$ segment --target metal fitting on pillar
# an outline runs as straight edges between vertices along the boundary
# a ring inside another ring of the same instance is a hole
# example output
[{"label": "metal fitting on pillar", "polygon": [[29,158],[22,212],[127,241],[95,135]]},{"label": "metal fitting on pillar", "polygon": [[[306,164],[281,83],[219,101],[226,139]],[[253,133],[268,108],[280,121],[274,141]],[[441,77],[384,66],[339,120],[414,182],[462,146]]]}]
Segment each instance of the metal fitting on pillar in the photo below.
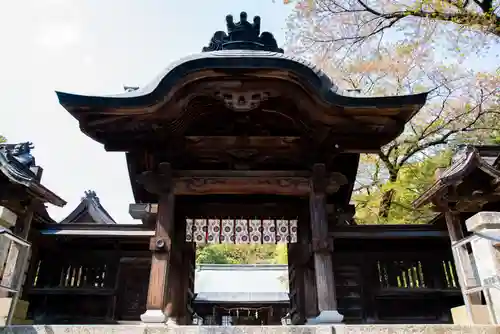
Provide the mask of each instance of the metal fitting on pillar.
[{"label": "metal fitting on pillar", "polygon": [[167,250],[167,243],[164,237],[152,237],[150,241],[150,251],[162,252],[166,252]]}]

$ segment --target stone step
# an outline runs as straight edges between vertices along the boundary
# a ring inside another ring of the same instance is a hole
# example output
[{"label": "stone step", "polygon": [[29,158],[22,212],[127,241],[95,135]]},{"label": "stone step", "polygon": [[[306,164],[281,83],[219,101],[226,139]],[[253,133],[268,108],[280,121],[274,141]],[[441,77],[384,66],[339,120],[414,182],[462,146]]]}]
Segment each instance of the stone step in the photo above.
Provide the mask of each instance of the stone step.
[{"label": "stone step", "polygon": [[[12,325],[16,326],[17,325],[33,325],[33,320],[22,319],[18,318],[13,318],[12,321]],[[0,326],[4,326],[6,325],[7,317],[0,317]],[[1,334],[1,329],[0,332]]]},{"label": "stone step", "polygon": [[496,334],[500,333],[500,326],[479,325],[473,326],[443,325],[436,325],[347,325],[325,326],[231,326],[227,327],[209,326],[181,326],[175,327],[157,326],[135,325],[49,325],[0,327],[0,334],[85,334],[89,333],[96,334],[185,334],[210,334],[214,333],[237,334],[337,334],[400,334],[404,333],[421,334],[447,334],[451,333],[462,334]]}]

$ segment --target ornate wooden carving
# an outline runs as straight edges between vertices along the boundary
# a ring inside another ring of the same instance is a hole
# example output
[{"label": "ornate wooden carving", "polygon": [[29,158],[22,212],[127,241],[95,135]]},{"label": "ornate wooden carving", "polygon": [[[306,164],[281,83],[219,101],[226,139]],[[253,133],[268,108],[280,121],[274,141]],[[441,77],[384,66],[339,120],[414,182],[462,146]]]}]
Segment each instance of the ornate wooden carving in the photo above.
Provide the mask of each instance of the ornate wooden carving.
[{"label": "ornate wooden carving", "polygon": [[296,146],[301,141],[300,137],[263,136],[262,136],[185,136],[185,144],[186,148],[192,151],[200,152],[204,150],[226,150],[249,149],[259,150],[263,149],[272,150],[293,150]]},{"label": "ornate wooden carving", "polygon": [[[194,195],[217,194],[259,194],[280,195],[305,196],[309,194],[311,190],[311,183],[305,173],[301,172],[268,172],[264,171],[258,172],[227,172],[216,171],[212,172],[202,171],[187,171],[174,178],[174,191],[176,195]],[[336,192],[342,184],[347,183],[347,179],[341,173],[331,173],[327,178],[323,185],[326,192],[331,193]]]},{"label": "ornate wooden carving", "polygon": [[292,195],[299,196],[308,194],[309,190],[309,181],[307,178],[293,177],[276,177],[272,178],[260,177],[235,177],[231,178],[217,177],[188,177],[184,178],[175,178],[175,193],[179,195],[193,195],[216,194],[261,194]]}]

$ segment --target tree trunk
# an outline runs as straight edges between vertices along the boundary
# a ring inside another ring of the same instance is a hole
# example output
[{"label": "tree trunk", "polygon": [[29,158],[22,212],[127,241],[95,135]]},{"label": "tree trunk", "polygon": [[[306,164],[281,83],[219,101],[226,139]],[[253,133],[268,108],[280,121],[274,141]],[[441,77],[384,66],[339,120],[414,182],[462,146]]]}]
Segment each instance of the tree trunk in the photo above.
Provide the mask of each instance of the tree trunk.
[{"label": "tree trunk", "polygon": [[[384,192],[383,192],[379,208],[379,217],[384,218],[388,218],[393,199],[395,194],[395,189],[391,189]],[[398,172],[395,173],[390,173],[389,182],[393,183],[397,181]]]}]

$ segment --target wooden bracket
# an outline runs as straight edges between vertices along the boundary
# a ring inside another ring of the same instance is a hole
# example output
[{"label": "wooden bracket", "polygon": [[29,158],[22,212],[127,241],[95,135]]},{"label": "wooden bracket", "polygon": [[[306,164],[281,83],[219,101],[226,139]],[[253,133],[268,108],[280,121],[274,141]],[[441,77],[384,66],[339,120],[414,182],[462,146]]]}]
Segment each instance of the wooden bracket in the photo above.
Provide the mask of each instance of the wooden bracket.
[{"label": "wooden bracket", "polygon": [[156,194],[161,194],[168,193],[172,188],[172,173],[170,163],[163,162],[159,164],[157,171],[145,171],[137,178],[137,182],[143,185],[146,190],[151,193]]},{"label": "wooden bracket", "polygon": [[155,217],[158,211],[158,204],[154,203],[155,204],[147,203],[131,203],[133,204],[129,204],[129,213],[132,217],[134,219],[148,219],[151,217]]}]

